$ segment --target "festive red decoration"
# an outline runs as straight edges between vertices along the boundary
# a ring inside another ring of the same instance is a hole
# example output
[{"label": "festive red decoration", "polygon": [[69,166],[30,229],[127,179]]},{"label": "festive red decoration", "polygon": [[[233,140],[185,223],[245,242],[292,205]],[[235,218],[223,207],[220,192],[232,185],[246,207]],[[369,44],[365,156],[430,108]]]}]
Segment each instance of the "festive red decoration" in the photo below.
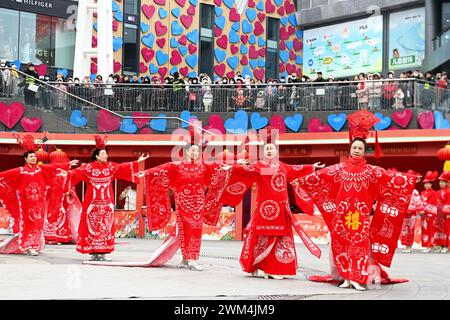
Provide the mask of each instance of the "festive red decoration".
[{"label": "festive red decoration", "polygon": [[50,162],[53,163],[62,162],[66,162],[70,161],[66,153],[60,149],[57,148],[56,150],[50,153],[49,158]]},{"label": "festive red decoration", "polygon": [[48,161],[49,157],[49,156],[48,152],[47,152],[41,148],[39,148],[36,152],[37,161],[41,163]]},{"label": "festive red decoration", "polygon": [[438,172],[437,171],[431,172],[433,171],[428,171],[425,175],[425,177],[423,181],[424,183],[428,182],[432,182],[436,180],[438,176]]},{"label": "festive red decoration", "polygon": [[437,153],[437,157],[441,160],[450,160],[450,145],[447,145],[443,148],[439,149]]},{"label": "festive red decoration", "polygon": [[349,123],[349,127],[351,134],[352,138],[360,138],[366,140],[369,133],[369,129],[380,121],[380,119],[370,112],[366,110],[361,110],[351,114],[347,116]]},{"label": "festive red decoration", "polygon": [[22,138],[20,138],[20,136],[16,134],[15,136],[18,142],[25,152],[32,151],[36,151],[37,147],[34,141],[34,137],[32,135],[28,134],[26,135]]}]

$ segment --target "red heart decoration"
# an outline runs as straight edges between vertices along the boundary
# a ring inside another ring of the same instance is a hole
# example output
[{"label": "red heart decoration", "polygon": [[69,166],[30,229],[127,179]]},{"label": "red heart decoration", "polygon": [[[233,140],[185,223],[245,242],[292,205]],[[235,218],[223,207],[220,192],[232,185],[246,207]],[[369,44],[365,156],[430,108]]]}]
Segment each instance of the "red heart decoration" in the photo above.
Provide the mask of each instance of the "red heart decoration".
[{"label": "red heart decoration", "polygon": [[231,71],[226,74],[227,78],[234,78],[235,76],[235,72],[233,71]]},{"label": "red heart decoration", "polygon": [[239,50],[239,48],[233,44],[233,45],[230,46],[231,52],[234,56]]},{"label": "red heart decoration", "polygon": [[217,38],[221,36],[223,31],[221,29],[216,26],[214,26],[214,36]]},{"label": "red heart decoration", "polygon": [[[139,129],[140,129],[149,124],[149,119],[133,119],[133,121]],[[150,117],[150,115],[149,113],[133,112],[132,116],[135,117]]]},{"label": "red heart decoration", "polygon": [[262,35],[260,34],[264,33],[264,28],[260,22],[258,21],[255,22],[254,34],[257,36]]},{"label": "red heart decoration", "polygon": [[266,17],[267,16],[263,13],[258,13],[258,18],[260,22],[263,22]]},{"label": "red heart decoration", "polygon": [[156,42],[161,49],[163,49],[166,42],[166,39],[164,38],[158,38],[156,41]]},{"label": "red heart decoration", "polygon": [[296,37],[293,41],[293,45],[294,51],[298,52],[299,51],[303,48],[303,42],[297,38]]},{"label": "red heart decoration", "polygon": [[166,0],[154,0],[155,4],[157,4],[163,6],[166,4]]},{"label": "red heart decoration", "polygon": [[110,132],[115,131],[119,129],[121,125],[121,119],[118,117],[113,115],[109,112],[103,109],[101,109],[98,114],[97,119],[97,130],[100,132]]},{"label": "red heart decoration", "polygon": [[289,1],[286,1],[285,4],[286,13],[289,14],[293,13],[295,10],[295,5]]},{"label": "red heart decoration", "polygon": [[289,54],[289,59],[292,60],[296,60],[296,56],[295,52],[291,51]]},{"label": "red heart decoration", "polygon": [[197,50],[197,46],[193,44],[189,44],[188,47],[189,52],[190,54],[194,54]]},{"label": "red heart decoration", "polygon": [[175,50],[171,52],[171,56],[170,63],[173,65],[177,65],[182,62],[182,57],[178,50]]},{"label": "red heart decoration", "polygon": [[90,70],[91,74],[97,74],[97,65],[95,63],[91,63]]},{"label": "red heart decoration", "polygon": [[293,64],[288,64],[290,63],[286,64],[286,71],[290,74],[295,73],[296,71],[296,66]]},{"label": "red heart decoration", "polygon": [[401,127],[405,129],[406,128],[407,128],[412,118],[413,114],[412,110],[406,109],[402,111],[397,111],[392,114],[392,120]]},{"label": "red heart decoration", "polygon": [[287,40],[289,38],[289,34],[286,28],[285,27],[281,27],[280,30],[280,39],[283,40]]},{"label": "red heart decoration", "polygon": [[186,45],[187,43],[187,39],[186,35],[182,35],[178,40],[179,44],[182,45]]},{"label": "red heart decoration", "polygon": [[278,14],[282,16],[286,15],[285,14],[285,10],[283,6],[280,6],[277,11]]},{"label": "red heart decoration", "polygon": [[247,56],[244,55],[241,59],[240,61],[241,65],[248,65],[248,60]]},{"label": "red heart decoration", "polygon": [[241,35],[241,41],[244,45],[245,44],[248,42],[249,38],[249,36],[247,35]]},{"label": "red heart decoration", "polygon": [[308,124],[308,132],[331,132],[333,131],[331,127],[327,124],[324,125],[319,118],[311,118]]},{"label": "red heart decoration", "polygon": [[190,15],[181,15],[180,19],[182,24],[184,25],[186,29],[190,29],[189,28],[191,25],[193,21],[193,17]]},{"label": "red heart decoration", "polygon": [[45,76],[47,73],[47,66],[45,64],[41,64],[37,66],[35,66],[35,69],[39,76]]},{"label": "red heart decoration", "polygon": [[142,11],[144,14],[148,19],[151,19],[154,14],[156,10],[155,6],[151,5],[147,5],[145,4],[141,6],[142,10]]},{"label": "red heart decoration", "polygon": [[158,73],[159,73],[161,77],[165,77],[167,73],[168,69],[165,67],[160,67],[158,71]]},{"label": "red heart decoration", "polygon": [[279,45],[279,49],[282,50],[286,50],[286,46],[285,41],[280,41]]},{"label": "red heart decoration", "polygon": [[112,25],[113,31],[118,31],[118,28],[119,24],[117,20],[113,20]]},{"label": "red heart decoration", "polygon": [[175,0],[177,4],[178,4],[182,7],[184,7],[184,6],[186,2],[186,0]]},{"label": "red heart decoration", "polygon": [[224,122],[221,116],[217,114],[214,114],[210,116],[208,121],[209,123],[209,125],[205,127],[206,130],[210,130],[211,132],[211,129],[216,130],[221,133],[224,134],[226,133],[224,125]]},{"label": "red heart decoration", "polygon": [[249,48],[249,55],[250,59],[257,59],[259,56],[259,50],[256,50],[254,45],[251,45]]},{"label": "red heart decoration", "polygon": [[91,40],[92,47],[97,47],[97,37],[93,35],[92,38],[92,42]]},{"label": "red heart decoration", "polygon": [[434,125],[434,115],[432,111],[428,111],[424,112],[421,112],[418,117],[417,119],[420,127],[422,129],[433,129]]},{"label": "red heart decoration", "polygon": [[271,0],[267,0],[265,5],[266,11],[266,13],[271,13],[275,12],[276,8],[274,5]]},{"label": "red heart decoration", "polygon": [[185,67],[180,68],[179,70],[181,74],[181,75],[186,76],[188,75],[189,69],[186,65]]},{"label": "red heart decoration", "polygon": [[150,129],[152,128],[147,127],[143,128],[143,129],[139,131],[139,134],[153,134],[153,131]]},{"label": "red heart decoration", "polygon": [[217,6],[221,6],[222,2],[222,0],[214,0],[215,5]]},{"label": "red heart decoration", "polygon": [[41,119],[36,117],[31,119],[27,117],[23,117],[20,122],[22,126],[26,132],[37,132],[39,128],[40,128],[42,124],[42,120]]},{"label": "red heart decoration", "polygon": [[256,79],[259,80],[264,80],[265,70],[263,69],[255,69],[253,73]]},{"label": "red heart decoration", "polygon": [[139,65],[139,72],[142,73],[146,73],[148,71],[148,67],[142,62],[140,62]]},{"label": "red heart decoration", "polygon": [[18,102],[13,102],[13,103],[9,105],[2,103],[0,103],[0,120],[4,125],[10,129],[12,129],[23,115],[25,110],[25,106],[22,103]]},{"label": "red heart decoration", "polygon": [[167,33],[168,28],[161,23],[161,21],[157,21],[155,24],[156,35],[158,36],[158,37]]},{"label": "red heart decoration", "polygon": [[194,16],[196,12],[195,6],[191,5],[188,9],[187,12],[188,14]]},{"label": "red heart decoration", "polygon": [[254,8],[256,5],[257,4],[253,1],[255,0],[249,0],[247,6],[250,8]]},{"label": "red heart decoration", "polygon": [[114,65],[113,69],[114,71],[112,72],[117,73],[121,70],[121,68],[122,66],[120,62],[114,61]]},{"label": "red heart decoration", "polygon": [[283,134],[286,133],[286,128],[283,117],[280,115],[274,115],[270,120],[270,125],[274,128],[279,130],[279,134]]},{"label": "red heart decoration", "polygon": [[223,35],[219,38],[218,38],[216,42],[219,47],[223,49],[226,49],[228,44],[228,39],[227,35],[223,34],[225,35]]},{"label": "red heart decoration", "polygon": [[235,7],[233,7],[230,11],[229,16],[229,20],[234,22],[239,21],[240,21],[240,15]]},{"label": "red heart decoration", "polygon": [[289,35],[293,35],[295,32],[295,28],[293,26],[289,26],[288,29],[288,33]]},{"label": "red heart decoration", "polygon": [[259,54],[261,57],[265,57],[266,52],[265,49],[266,48],[263,48],[259,49]]},{"label": "red heart decoration", "polygon": [[280,63],[279,66],[279,72],[281,73],[285,72],[286,68],[285,70],[285,65],[282,63]]},{"label": "red heart decoration", "polygon": [[146,47],[144,47],[141,49],[141,53],[145,61],[148,62],[153,58],[155,54],[154,50]]},{"label": "red heart decoration", "polygon": [[223,76],[225,72],[226,67],[225,64],[221,63],[223,64],[221,64],[214,66],[214,70],[217,75],[221,77],[223,77]]}]

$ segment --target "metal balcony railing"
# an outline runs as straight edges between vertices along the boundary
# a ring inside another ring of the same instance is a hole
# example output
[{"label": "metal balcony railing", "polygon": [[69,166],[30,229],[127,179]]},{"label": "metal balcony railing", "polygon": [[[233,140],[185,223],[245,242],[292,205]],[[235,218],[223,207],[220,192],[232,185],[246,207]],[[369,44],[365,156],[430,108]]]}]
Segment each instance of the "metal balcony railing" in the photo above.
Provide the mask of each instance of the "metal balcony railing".
[{"label": "metal balcony railing", "polygon": [[307,82],[249,85],[245,84],[229,85],[213,84],[201,85],[129,84],[107,84],[48,82],[50,83],[37,82],[36,92],[30,92],[24,78],[12,76],[6,80],[0,74],[0,97],[25,101],[26,105],[31,105],[43,111],[72,110],[88,110],[103,108],[119,116],[118,112],[138,111],[143,112],[179,112],[186,110],[193,112],[232,112],[238,110],[253,112],[275,112],[342,111],[351,111],[365,108],[372,111],[408,108],[420,108],[450,112],[450,89],[442,88],[433,83],[415,79],[402,79],[330,82]]}]

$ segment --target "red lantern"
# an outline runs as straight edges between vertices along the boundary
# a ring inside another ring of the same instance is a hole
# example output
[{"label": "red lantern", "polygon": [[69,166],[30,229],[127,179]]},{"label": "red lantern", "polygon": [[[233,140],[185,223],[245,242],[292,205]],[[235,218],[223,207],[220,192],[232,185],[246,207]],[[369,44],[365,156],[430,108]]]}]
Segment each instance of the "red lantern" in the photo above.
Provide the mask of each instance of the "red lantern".
[{"label": "red lantern", "polygon": [[56,151],[51,152],[49,157],[51,163],[64,162],[68,162],[70,161],[66,153],[60,149],[56,149]]},{"label": "red lantern", "polygon": [[37,159],[38,163],[43,163],[49,160],[49,155],[46,151],[41,148],[39,148],[36,152]]},{"label": "red lantern", "polygon": [[450,160],[450,145],[446,145],[445,147],[440,149],[437,153],[437,157],[441,160],[446,160],[444,161]]}]

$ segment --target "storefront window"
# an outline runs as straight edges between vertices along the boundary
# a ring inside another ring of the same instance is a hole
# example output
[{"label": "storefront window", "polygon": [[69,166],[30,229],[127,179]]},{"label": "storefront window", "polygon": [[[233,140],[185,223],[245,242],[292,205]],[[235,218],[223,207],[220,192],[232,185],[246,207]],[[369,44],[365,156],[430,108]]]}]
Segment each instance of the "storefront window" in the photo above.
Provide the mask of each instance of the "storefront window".
[{"label": "storefront window", "polygon": [[53,56],[51,48],[51,35],[52,31],[51,22],[51,17],[48,16],[38,15],[31,13],[21,12],[20,17],[20,31],[19,42],[20,58],[21,62],[26,63],[31,62],[38,65],[42,63],[51,66],[53,60]]},{"label": "storefront window", "polygon": [[71,25],[69,20],[26,12],[22,12],[5,9],[0,9],[0,59],[11,61],[18,59],[23,63],[31,62],[37,65],[46,63],[47,66],[68,69],[73,69],[75,42],[76,37],[75,30]]},{"label": "storefront window", "polygon": [[18,59],[18,52],[19,18],[19,12],[11,10],[5,9],[0,9],[0,59],[14,60]]},{"label": "storefront window", "polygon": [[59,18],[53,17],[53,24],[55,32],[53,33],[54,37],[54,40],[52,40],[52,46],[54,49],[54,66],[58,68],[73,69],[76,34],[74,29],[70,20]]}]

